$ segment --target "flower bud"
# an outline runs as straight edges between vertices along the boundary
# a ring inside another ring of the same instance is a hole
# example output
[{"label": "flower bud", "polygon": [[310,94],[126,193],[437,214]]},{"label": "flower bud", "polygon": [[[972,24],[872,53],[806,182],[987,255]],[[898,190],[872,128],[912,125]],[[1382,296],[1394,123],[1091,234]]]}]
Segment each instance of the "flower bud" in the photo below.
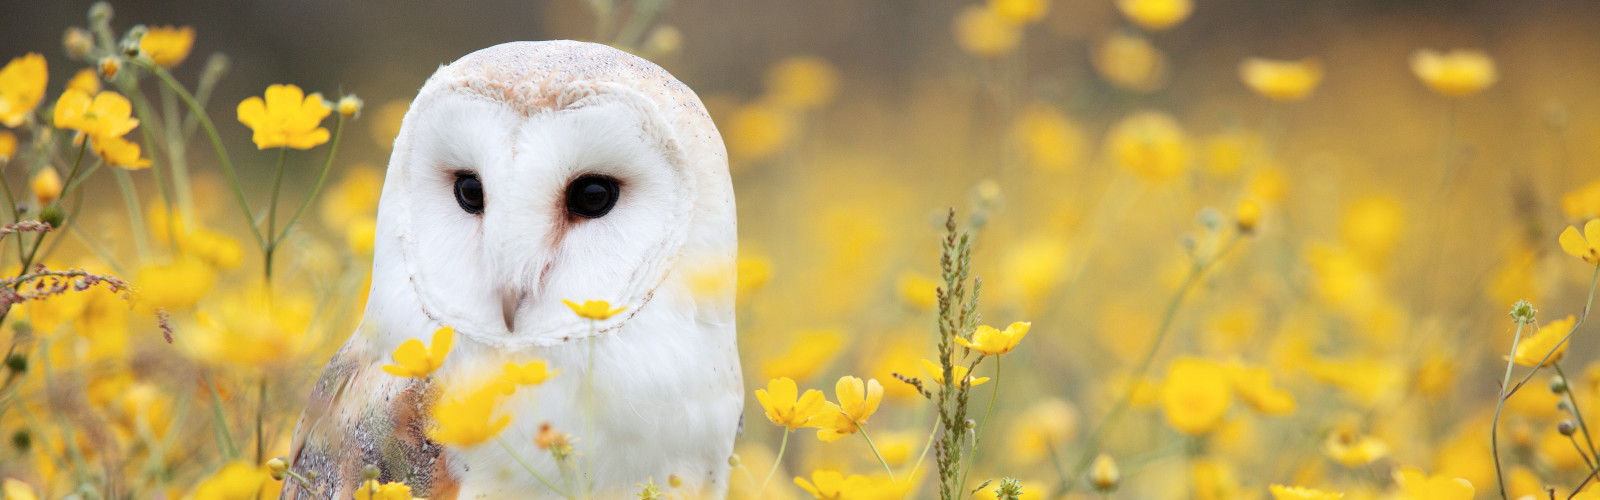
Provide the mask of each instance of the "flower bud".
[{"label": "flower bud", "polygon": [[339,100],[337,104],[337,109],[340,114],[345,117],[352,117],[358,114],[362,108],[364,103],[360,98],[354,95],[346,95]]},{"label": "flower bud", "polygon": [[277,457],[267,461],[266,466],[272,479],[280,481],[284,479],[288,466],[287,461],[285,457]]},{"label": "flower bud", "polygon": [[71,27],[64,32],[62,42],[64,50],[69,57],[76,60],[82,60],[87,58],[92,51],[94,42],[91,33],[83,28],[75,27]]},{"label": "flower bud", "polygon": [[50,205],[41,211],[38,218],[40,222],[48,224],[53,228],[61,228],[64,221],[64,213],[58,205]]},{"label": "flower bud", "polygon": [[1560,411],[1569,414],[1574,414],[1573,407],[1569,401],[1565,399],[1563,399],[1557,403],[1556,408]]},{"label": "flower bud", "polygon": [[1114,460],[1108,454],[1100,453],[1091,465],[1089,476],[1091,484],[1100,492],[1107,493],[1115,490],[1120,480],[1120,473]]},{"label": "flower bud", "polygon": [[31,447],[31,434],[26,430],[20,430],[12,435],[12,444],[19,452],[26,453]]},{"label": "flower bud", "polygon": [[668,484],[672,487],[676,488],[681,487],[682,483],[682,479],[679,475],[675,474],[671,474],[668,478]]},{"label": "flower bud", "polygon": [[1569,418],[1558,423],[1557,429],[1560,434],[1564,436],[1572,436],[1576,431],[1576,424]]},{"label": "flower bud", "polygon": [[966,429],[970,430],[975,429],[977,425],[974,419],[966,419],[963,424]]},{"label": "flower bud", "polygon": [[116,57],[107,57],[101,59],[98,66],[99,71],[102,78],[108,80],[114,79],[120,68],[120,63]]},{"label": "flower bud", "polygon": [[376,480],[380,473],[378,468],[372,464],[366,464],[363,468],[361,474],[363,481],[371,481]]},{"label": "flower bud", "polygon": [[1537,310],[1526,300],[1519,300],[1513,307],[1509,314],[1515,323],[1526,324],[1532,323],[1535,317]]},{"label": "flower bud", "polygon": [[92,4],[88,12],[88,16],[91,26],[103,25],[109,23],[114,13],[112,6],[107,1],[101,1]]},{"label": "flower bud", "polygon": [[46,166],[30,180],[30,187],[35,197],[41,205],[47,205],[59,198],[63,189],[62,180],[56,170],[52,167]]},{"label": "flower bud", "polygon": [[1567,381],[1561,376],[1557,375],[1558,376],[1552,376],[1549,382],[1549,390],[1553,393],[1560,394],[1566,392],[1568,389]]},{"label": "flower bud", "polygon": [[7,369],[16,374],[25,373],[28,367],[28,362],[25,355],[18,353],[14,353],[6,357],[5,362]]},{"label": "flower bud", "polygon": [[1255,201],[1251,199],[1246,199],[1239,202],[1235,213],[1238,230],[1242,233],[1252,233],[1259,221],[1262,210],[1261,206]]},{"label": "flower bud", "polygon": [[741,466],[742,462],[741,457],[737,454],[732,454],[728,459],[728,463],[730,467],[736,468]]}]

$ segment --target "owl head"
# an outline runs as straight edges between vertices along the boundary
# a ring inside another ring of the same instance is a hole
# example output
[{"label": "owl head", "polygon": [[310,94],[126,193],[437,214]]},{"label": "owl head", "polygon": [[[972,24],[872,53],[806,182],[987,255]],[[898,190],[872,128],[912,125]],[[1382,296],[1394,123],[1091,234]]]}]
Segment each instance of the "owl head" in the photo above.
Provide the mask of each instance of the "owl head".
[{"label": "owl head", "polygon": [[[690,258],[732,261],[736,247],[734,202],[724,145],[702,103],[691,90],[655,64],[604,45],[570,41],[507,43],[477,51],[437,70],[423,86],[406,115],[394,146],[380,203],[371,293],[366,318],[381,330],[416,334],[442,324],[491,347],[548,346],[616,329],[649,305],[664,285],[683,278],[679,263]],[[561,300],[606,300],[627,311],[593,325],[568,311]]]}]

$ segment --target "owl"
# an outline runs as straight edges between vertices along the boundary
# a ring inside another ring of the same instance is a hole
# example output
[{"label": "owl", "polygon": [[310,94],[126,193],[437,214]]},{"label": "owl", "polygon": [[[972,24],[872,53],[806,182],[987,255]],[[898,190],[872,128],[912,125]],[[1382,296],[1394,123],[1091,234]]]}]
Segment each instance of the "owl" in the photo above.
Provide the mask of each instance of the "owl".
[{"label": "owl", "polygon": [[[418,498],[559,498],[562,492],[602,498],[630,497],[640,483],[680,480],[679,497],[717,499],[725,495],[734,440],[741,424],[743,394],[734,320],[736,210],[724,143],[697,95],[659,66],[608,46],[570,41],[510,42],[478,51],[438,69],[425,83],[406,114],[389,163],[380,201],[369,299],[360,325],[325,367],[298,422],[291,442],[290,469],[307,480],[286,480],[283,498],[352,498],[368,466],[376,467],[379,482],[404,482]],[[436,442],[433,408],[456,387],[492,376],[506,364],[542,360],[560,373],[538,387],[524,388],[500,400],[494,413],[512,418],[493,440],[466,447]],[[427,340],[443,325],[455,329],[455,346],[432,377],[406,378],[384,372],[395,348],[409,339]],[[573,454],[565,466],[537,442],[543,427],[570,435]],[[581,318],[562,301],[606,300],[623,311],[601,321]]]}]

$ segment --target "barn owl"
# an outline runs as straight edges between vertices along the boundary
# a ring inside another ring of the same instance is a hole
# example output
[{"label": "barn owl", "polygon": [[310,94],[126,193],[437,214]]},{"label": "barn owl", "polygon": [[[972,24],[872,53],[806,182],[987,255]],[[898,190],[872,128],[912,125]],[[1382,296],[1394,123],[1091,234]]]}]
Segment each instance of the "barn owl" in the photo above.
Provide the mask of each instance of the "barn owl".
[{"label": "barn owl", "polygon": [[[297,425],[290,455],[291,470],[309,479],[310,488],[287,480],[283,498],[351,498],[368,463],[379,468],[379,482],[404,482],[426,499],[557,498],[558,494],[519,466],[512,453],[574,495],[592,485],[593,498],[624,498],[648,480],[681,479],[680,498],[723,498],[743,404],[733,308],[736,214],[724,143],[696,94],[657,65],[607,46],[570,41],[508,43],[477,51],[439,69],[424,84],[405,117],[391,157],[380,201],[370,294],[361,324],[326,366]],[[512,416],[512,423],[498,434],[511,450],[493,441],[463,448],[430,441],[431,408],[447,387],[513,362],[541,359],[561,373],[542,385],[504,398],[497,412]],[[431,378],[399,378],[382,370],[397,346],[413,337],[424,342],[442,325],[455,328],[455,347]],[[564,478],[551,454],[534,444],[542,423],[575,437],[576,469]],[[593,323],[563,306],[563,299],[607,301],[624,312]]]}]

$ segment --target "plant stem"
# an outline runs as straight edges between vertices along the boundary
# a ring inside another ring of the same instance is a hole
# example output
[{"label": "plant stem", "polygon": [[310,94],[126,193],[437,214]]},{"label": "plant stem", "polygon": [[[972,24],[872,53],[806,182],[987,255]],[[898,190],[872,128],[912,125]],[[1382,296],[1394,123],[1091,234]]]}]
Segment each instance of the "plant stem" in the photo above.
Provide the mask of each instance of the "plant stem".
[{"label": "plant stem", "polygon": [[264,264],[264,278],[269,290],[272,275],[273,254],[279,240],[275,237],[277,205],[281,189],[287,150],[287,147],[279,147],[280,153],[277,160],[268,211],[268,224],[266,233],[269,238],[262,247]]},{"label": "plant stem", "polygon": [[1000,363],[1001,357],[997,355],[995,363],[996,368],[990,403],[985,413],[985,417],[983,421],[979,426],[973,440],[972,452],[963,469],[961,477],[961,490],[965,491],[966,480],[972,464],[976,459],[978,446],[996,403],[1000,382]]},{"label": "plant stem", "polygon": [[936,415],[933,421],[933,426],[927,439],[923,450],[911,470],[910,474],[907,475],[908,479],[914,479],[918,471],[928,452],[931,448],[938,431],[940,422],[939,418]]},{"label": "plant stem", "polygon": [[141,261],[149,259],[149,246],[145,231],[146,225],[139,204],[138,196],[130,175],[124,168],[114,168],[113,172],[124,200],[132,227],[137,253]]},{"label": "plant stem", "polygon": [[1568,401],[1571,405],[1574,417],[1577,421],[1584,435],[1590,456],[1596,456],[1596,449],[1584,418],[1579,408],[1574,394],[1571,390],[1570,384],[1570,380],[1565,374],[1558,362],[1552,362],[1551,365],[1557,373],[1567,384],[1564,391]]},{"label": "plant stem", "polygon": [[1512,358],[1507,360],[1507,364],[1500,389],[1500,392],[1491,425],[1491,451],[1495,466],[1499,491],[1503,500],[1509,500],[1505,484],[1502,467],[1498,451],[1498,443],[1497,436],[1498,424],[1503,407],[1508,395],[1507,391],[1515,364],[1515,353],[1519,344],[1522,331],[1525,325],[1520,321],[1518,321],[1511,348]]},{"label": "plant stem", "polygon": [[866,441],[869,447],[886,471],[892,482],[894,479],[894,475],[892,469],[887,463],[867,433],[866,428],[858,426],[858,431]]},{"label": "plant stem", "polygon": [[569,494],[556,486],[541,475],[516,452],[502,437],[496,436],[496,440],[523,468],[537,479],[544,485],[563,497],[572,498]]},{"label": "plant stem", "polygon": [[340,144],[344,122],[344,117],[341,113],[337,119],[329,149],[320,172],[309,195],[304,199],[293,215],[285,224],[280,234],[273,238],[274,242],[281,241],[295,225],[309,207],[317,198],[329,173],[336,152]]},{"label": "plant stem", "polygon": [[768,473],[757,493],[754,498],[761,498],[765,490],[771,479],[778,469],[785,452],[788,439],[791,432],[786,426],[783,432],[783,437],[780,444],[780,448]]}]

